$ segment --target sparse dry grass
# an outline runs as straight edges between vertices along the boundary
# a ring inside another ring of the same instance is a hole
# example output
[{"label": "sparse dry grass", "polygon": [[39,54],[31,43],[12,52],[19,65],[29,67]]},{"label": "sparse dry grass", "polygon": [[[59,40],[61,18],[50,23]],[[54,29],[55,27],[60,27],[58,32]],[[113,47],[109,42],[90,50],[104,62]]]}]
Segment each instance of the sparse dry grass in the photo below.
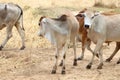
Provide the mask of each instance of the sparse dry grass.
[{"label": "sparse dry grass", "polygon": [[[94,0],[89,1],[79,0],[62,0],[58,1],[54,0],[28,0],[30,1],[26,0],[1,0],[0,2],[11,2],[15,3],[19,5],[23,8],[24,12],[24,24],[26,36],[26,46],[29,48],[46,47],[45,48],[47,47],[51,47],[50,43],[46,40],[42,38],[37,36],[38,28],[39,30],[38,21],[42,14],[43,15],[51,17],[55,17],[60,14],[66,10],[76,11],[80,11],[82,8],[86,6],[86,3],[87,4],[87,6],[92,6],[94,2]],[[14,27],[13,34],[13,38],[11,38],[11,40],[7,43],[6,47],[12,46],[10,47],[16,48],[20,47],[21,44],[21,40],[19,36],[18,36],[19,34],[17,32],[15,28]],[[2,35],[0,42],[1,43],[5,37],[6,33],[5,35],[5,29],[1,31],[0,32],[1,37]],[[112,9],[102,8],[91,8],[96,10],[100,10],[107,11],[105,10],[110,10]],[[89,3],[88,5],[87,3]]]},{"label": "sparse dry grass", "polygon": [[[68,58],[66,64],[68,69],[67,68],[67,73],[69,73],[65,76],[59,74],[57,75],[50,75],[50,71],[52,68],[54,59],[54,52],[53,48],[51,49],[47,49],[53,47],[45,38],[38,37],[37,34],[37,33],[39,29],[38,22],[40,17],[43,15],[51,17],[55,17],[60,14],[66,10],[77,11],[79,11],[86,6],[89,7],[93,5],[94,1],[94,0],[49,0],[0,0],[0,2],[12,2],[17,4],[21,6],[24,11],[24,24],[26,36],[25,42],[26,44],[26,49],[23,51],[19,51],[18,48],[20,48],[21,42],[21,40],[17,31],[15,27],[13,29],[13,36],[9,41],[5,47],[3,51],[0,51],[0,80],[41,80],[51,80],[49,79],[56,80],[81,80],[79,79],[86,80],[92,79],[95,80],[101,80],[104,78],[106,79],[106,75],[110,75],[113,76],[114,72],[112,71],[112,74],[109,74],[109,72],[106,72],[104,70],[108,71],[111,70],[111,67],[109,69],[109,67],[102,70],[101,71],[102,75],[97,72],[96,69],[92,70],[86,70],[85,67],[88,62],[88,60],[81,61],[78,67],[72,67],[72,63],[73,55],[71,50],[69,51],[68,52]],[[120,12],[119,9],[120,8],[112,9],[96,7],[93,7],[88,9],[103,11],[107,11],[112,10],[116,12]],[[5,32],[6,29],[4,27],[4,29],[0,31],[0,38],[1,36],[0,43],[1,43],[5,37],[6,33]],[[91,57],[89,52],[87,52],[86,59],[88,59],[88,57]],[[113,70],[118,70],[119,73],[119,71],[118,68],[114,68],[114,66],[112,66]],[[78,55],[81,51],[81,49],[80,48],[78,52],[77,50]],[[115,79],[117,78],[117,71],[114,73],[116,74]],[[107,79],[111,78],[110,79],[112,80],[113,78],[112,77],[108,77]],[[91,74],[96,74],[95,76],[93,75],[91,77]],[[38,49],[40,48],[45,48],[43,49]],[[119,67],[119,66],[116,65],[116,67]],[[50,77],[50,79],[48,78],[45,77]],[[108,52],[107,50],[106,53]],[[111,55],[111,50],[110,53]]]},{"label": "sparse dry grass", "polygon": [[[65,0],[67,1],[62,0],[58,1],[54,0],[28,0],[30,1],[26,0],[1,0],[0,2],[11,2],[15,3],[19,5],[23,8],[24,12],[24,24],[26,36],[26,47],[29,48],[33,48],[42,47],[46,48],[47,47],[51,47],[50,43],[46,40],[43,38],[37,36],[38,28],[39,30],[38,21],[41,15],[43,15],[53,17],[53,16],[55,17],[67,9],[68,9],[73,11],[81,9],[80,8],[80,4],[79,2],[81,1],[77,0],[76,1],[74,0]],[[10,47],[16,48],[20,47],[21,43],[21,40],[19,36],[17,35],[19,35],[14,27],[13,32],[13,36],[9,41],[6,46],[7,47],[9,48]],[[1,31],[0,30],[0,35],[4,35],[1,38],[0,43],[2,42],[5,37],[6,33],[5,35],[5,29]]]}]

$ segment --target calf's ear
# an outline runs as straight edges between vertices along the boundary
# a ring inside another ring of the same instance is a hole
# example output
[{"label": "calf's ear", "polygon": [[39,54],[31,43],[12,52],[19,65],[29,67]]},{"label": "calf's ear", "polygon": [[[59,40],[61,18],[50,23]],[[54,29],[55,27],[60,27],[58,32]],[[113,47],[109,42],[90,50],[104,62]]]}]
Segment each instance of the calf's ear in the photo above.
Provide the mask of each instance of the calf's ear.
[{"label": "calf's ear", "polygon": [[40,23],[45,17],[46,16],[41,16],[39,20]]},{"label": "calf's ear", "polygon": [[67,15],[63,14],[64,15],[61,15],[59,19],[62,21],[66,21],[67,19]]},{"label": "calf's ear", "polygon": [[79,12],[79,13],[83,13],[89,9],[85,8],[84,9]]}]

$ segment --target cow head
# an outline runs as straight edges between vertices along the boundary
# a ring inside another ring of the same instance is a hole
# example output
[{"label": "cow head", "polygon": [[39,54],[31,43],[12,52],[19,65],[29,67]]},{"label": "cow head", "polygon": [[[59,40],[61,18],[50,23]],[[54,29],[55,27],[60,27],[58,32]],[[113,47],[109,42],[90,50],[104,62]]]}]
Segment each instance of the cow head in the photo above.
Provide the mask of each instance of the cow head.
[{"label": "cow head", "polygon": [[39,24],[40,28],[40,29],[38,33],[39,36],[45,36],[46,37],[48,33],[52,33],[54,31],[58,32],[62,33],[62,34],[67,33],[62,31],[62,32],[61,31],[61,27],[59,26],[64,24],[62,23],[67,21],[67,15],[64,14],[62,15],[61,16],[56,18],[52,18],[46,17],[44,16],[40,18],[38,26]]},{"label": "cow head", "polygon": [[46,18],[47,17],[43,16],[39,19],[39,23],[38,24],[40,28],[39,29],[38,36],[39,36],[43,37],[45,33],[45,29],[44,25],[46,22]]},{"label": "cow head", "polygon": [[90,11],[88,10],[83,13],[80,14],[84,16],[84,27],[87,29],[91,28],[92,23],[94,18],[96,18],[94,17],[100,14],[100,13],[96,11]]}]

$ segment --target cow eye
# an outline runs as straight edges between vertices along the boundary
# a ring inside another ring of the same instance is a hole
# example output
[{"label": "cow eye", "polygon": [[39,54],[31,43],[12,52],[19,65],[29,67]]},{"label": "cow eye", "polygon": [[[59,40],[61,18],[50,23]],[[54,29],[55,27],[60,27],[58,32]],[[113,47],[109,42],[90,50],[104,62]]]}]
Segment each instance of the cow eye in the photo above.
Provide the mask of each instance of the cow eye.
[{"label": "cow eye", "polygon": [[93,16],[90,18],[93,19],[95,17]]}]

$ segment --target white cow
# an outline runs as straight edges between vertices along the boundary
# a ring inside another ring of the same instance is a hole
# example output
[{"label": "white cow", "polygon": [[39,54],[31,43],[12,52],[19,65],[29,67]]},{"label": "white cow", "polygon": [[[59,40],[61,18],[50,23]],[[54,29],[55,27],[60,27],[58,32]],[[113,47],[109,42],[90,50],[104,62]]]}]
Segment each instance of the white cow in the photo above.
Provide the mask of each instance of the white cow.
[{"label": "white cow", "polygon": [[[88,30],[87,29],[88,33],[88,37],[96,44],[95,50],[94,48],[94,53],[91,60],[87,66],[86,68],[90,69],[93,62],[93,60],[95,56],[97,53],[99,54],[100,62],[98,66],[98,69],[101,69],[103,65],[102,49],[103,44],[105,41],[109,41],[107,42],[111,41],[120,42],[120,14],[110,15],[112,16],[106,16],[102,14],[94,12],[88,10],[83,14],[85,17],[84,21],[84,25]],[[119,59],[118,64],[120,61]]]},{"label": "white cow", "polygon": [[1,51],[2,49],[10,38],[12,37],[12,30],[13,26],[17,26],[16,27],[21,37],[22,41],[22,47],[19,49],[23,50],[25,48],[24,37],[25,33],[24,35],[23,19],[23,12],[21,8],[16,4],[10,3],[1,3],[0,6],[0,30],[2,30],[5,26],[6,28],[6,30],[7,34],[5,39],[1,45],[0,48]]},{"label": "white cow", "polygon": [[56,50],[55,57],[56,58],[55,65],[54,65],[52,70],[52,74],[55,74],[56,72],[58,60],[59,55],[59,51],[62,47],[63,50],[62,55],[63,53],[62,66],[62,72],[60,73],[65,74],[65,58],[66,52],[68,48],[68,46],[71,40],[72,43],[73,41],[74,57],[74,61],[73,65],[77,65],[76,53],[75,38],[78,33],[79,24],[75,17],[70,13],[66,14],[68,13],[62,15],[58,18],[55,18],[41,17],[39,21],[40,28],[39,35],[39,36],[43,36],[47,38],[52,44],[56,46]]}]

